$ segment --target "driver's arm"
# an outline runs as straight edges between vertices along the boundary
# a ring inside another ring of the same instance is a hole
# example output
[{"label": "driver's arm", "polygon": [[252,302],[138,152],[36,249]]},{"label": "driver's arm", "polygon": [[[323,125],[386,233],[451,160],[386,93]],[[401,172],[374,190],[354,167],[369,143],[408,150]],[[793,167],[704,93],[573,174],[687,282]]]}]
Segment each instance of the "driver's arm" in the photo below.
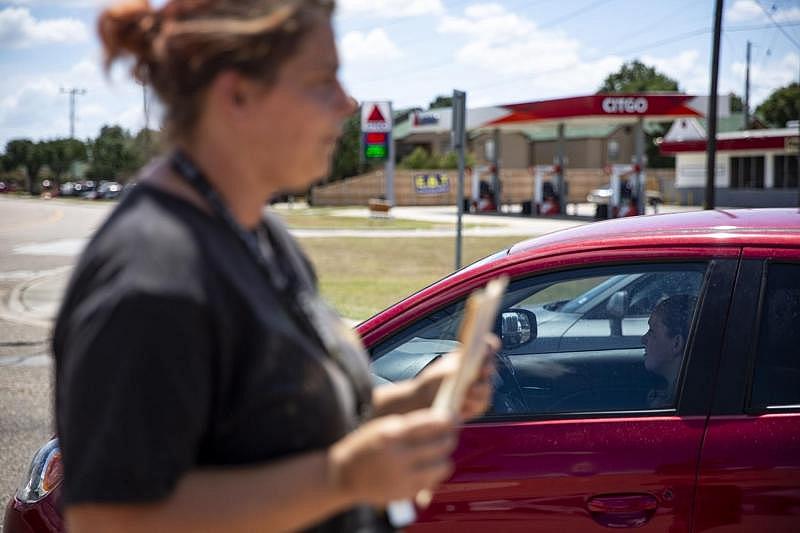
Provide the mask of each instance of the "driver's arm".
[{"label": "driver's arm", "polygon": [[[373,405],[375,416],[384,416],[388,414],[402,414],[431,405],[444,377],[456,371],[456,358],[445,355],[429,365],[413,379],[376,387],[373,392]],[[462,419],[467,420],[482,415],[489,407],[492,395],[492,376],[495,368],[494,355],[500,348],[500,341],[495,335],[489,334],[486,338],[484,363],[478,376],[469,389],[460,414]]]}]

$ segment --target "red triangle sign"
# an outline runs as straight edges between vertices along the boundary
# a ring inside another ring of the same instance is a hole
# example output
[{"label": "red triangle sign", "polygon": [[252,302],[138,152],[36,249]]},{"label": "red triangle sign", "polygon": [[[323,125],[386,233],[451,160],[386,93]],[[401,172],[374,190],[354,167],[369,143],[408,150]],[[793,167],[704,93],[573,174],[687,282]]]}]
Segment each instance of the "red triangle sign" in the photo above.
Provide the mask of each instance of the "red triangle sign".
[{"label": "red triangle sign", "polygon": [[373,109],[367,120],[368,123],[378,122],[376,123],[385,123],[386,120],[377,105],[372,107]]}]

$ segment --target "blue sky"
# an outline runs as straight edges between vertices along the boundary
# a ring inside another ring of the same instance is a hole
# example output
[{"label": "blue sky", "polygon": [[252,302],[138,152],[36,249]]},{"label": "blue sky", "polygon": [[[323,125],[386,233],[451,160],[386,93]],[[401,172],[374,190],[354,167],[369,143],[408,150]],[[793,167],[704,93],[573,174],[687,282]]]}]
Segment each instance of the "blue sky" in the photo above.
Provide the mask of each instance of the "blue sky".
[{"label": "blue sky", "polygon": [[[502,0],[491,2],[471,0],[339,0],[335,24],[342,63],[341,75],[347,88],[360,100],[389,99],[398,107],[425,106],[438,94],[451,94],[454,88],[467,91],[469,107],[593,93],[607,75],[625,62],[637,58],[678,80],[681,89],[691,94],[708,94],[713,0]],[[128,80],[123,68],[117,69],[108,80],[100,68],[100,50],[94,30],[95,17],[106,0],[0,0],[0,148],[12,137],[51,138],[68,136],[68,97],[60,92],[61,87],[87,88],[87,95],[78,97],[77,137],[94,137],[102,124],[117,123],[135,131],[144,125],[141,88]],[[743,94],[746,41],[753,42],[751,79],[753,104],[761,102],[773,90],[799,78],[800,65],[800,0],[725,0],[719,92]],[[783,26],[795,44],[770,22],[758,2]]]}]

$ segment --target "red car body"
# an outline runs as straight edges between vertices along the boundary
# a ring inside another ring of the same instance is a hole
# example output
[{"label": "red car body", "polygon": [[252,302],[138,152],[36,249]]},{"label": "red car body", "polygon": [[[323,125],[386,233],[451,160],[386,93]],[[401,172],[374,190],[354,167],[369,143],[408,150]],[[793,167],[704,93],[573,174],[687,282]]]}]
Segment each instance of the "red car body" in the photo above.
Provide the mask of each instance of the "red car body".
[{"label": "red car body", "polygon": [[[800,531],[800,404],[752,407],[753,349],[760,317],[770,318],[763,303],[767,274],[774,264],[800,268],[800,213],[793,209],[698,212],[633,218],[598,223],[534,238],[462,270],[413,295],[357,326],[368,349],[374,350],[499,275],[521,280],[589,268],[701,262],[708,265],[691,341],[675,408],[616,412],[535,414],[489,417],[465,425],[455,457],[456,472],[437,491],[430,507],[419,512],[418,522],[409,531],[604,531],[610,528],[640,528],[655,532]],[[14,499],[6,510],[6,533],[61,531],[58,488],[38,503],[26,504]]]}]

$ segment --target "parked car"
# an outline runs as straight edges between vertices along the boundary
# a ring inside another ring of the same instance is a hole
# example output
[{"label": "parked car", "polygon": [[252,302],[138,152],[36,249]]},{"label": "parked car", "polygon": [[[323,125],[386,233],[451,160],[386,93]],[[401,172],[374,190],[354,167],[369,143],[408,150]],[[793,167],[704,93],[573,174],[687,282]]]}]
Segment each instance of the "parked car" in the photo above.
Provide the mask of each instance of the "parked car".
[{"label": "parked car", "polygon": [[[512,277],[495,330],[502,338],[493,406],[485,416],[464,426],[454,458],[455,470],[409,531],[605,531],[609,528],[638,527],[651,532],[764,531],[800,531],[800,257],[800,213],[793,209],[697,212],[613,220],[561,231],[514,245],[445,278],[356,326],[371,354],[376,384],[411,378],[455,346],[467,295],[499,274]],[[7,507],[5,533],[62,531],[59,504],[60,457],[55,440],[38,451],[24,485]],[[642,340],[656,307],[679,297],[697,303],[686,317],[686,335],[676,352],[679,364],[672,381],[649,370]],[[653,392],[667,392],[655,406]]]},{"label": "parked car", "polygon": [[[605,184],[604,186],[591,190],[587,195],[586,201],[593,204],[604,205],[608,204],[612,196],[612,190],[610,184]],[[660,191],[651,189],[645,190],[645,197],[648,205],[655,206],[663,203],[663,197]],[[622,185],[621,199],[629,199],[633,196],[633,192],[626,180]]]},{"label": "parked car", "polygon": [[96,199],[117,199],[120,195],[123,189],[122,185],[117,182],[113,181],[102,181],[97,189]]}]

